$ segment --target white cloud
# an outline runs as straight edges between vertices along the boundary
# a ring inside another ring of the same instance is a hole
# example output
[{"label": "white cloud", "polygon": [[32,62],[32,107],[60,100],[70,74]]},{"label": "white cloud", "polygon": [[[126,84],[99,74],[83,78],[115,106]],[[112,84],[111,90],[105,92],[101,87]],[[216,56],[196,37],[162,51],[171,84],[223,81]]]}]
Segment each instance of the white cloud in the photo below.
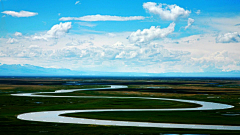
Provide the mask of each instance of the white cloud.
[{"label": "white cloud", "polygon": [[154,27],[156,26],[151,26],[151,28],[150,29],[138,30],[135,32],[131,33],[131,34],[128,38],[130,42],[134,43],[137,42],[139,43],[148,42],[152,40],[157,39],[163,38],[167,36],[173,32],[174,31],[175,23],[173,22],[166,28],[161,29],[160,26]]},{"label": "white cloud", "polygon": [[113,44],[116,48],[120,47],[124,47],[123,42],[118,41],[114,44]]},{"label": "white cloud", "polygon": [[29,17],[33,16],[38,15],[38,13],[26,11],[14,12],[16,11],[3,11],[2,13],[13,16],[14,17]]},{"label": "white cloud", "polygon": [[37,45],[31,45],[27,48],[39,48],[39,46]]},{"label": "white cloud", "polygon": [[15,35],[17,37],[21,37],[22,35],[23,34],[19,32],[15,32],[14,36]]},{"label": "white cloud", "polygon": [[167,20],[171,20],[173,21],[179,18],[180,17],[187,17],[191,12],[192,11],[186,10],[180,7],[175,4],[174,5],[170,5],[159,3],[157,6],[157,3],[153,2],[148,2],[143,4],[143,8],[149,12],[160,16],[162,18],[160,19]]},{"label": "white cloud", "polygon": [[106,35],[112,38],[116,37],[116,34],[112,33],[107,33]]},{"label": "white cloud", "polygon": [[194,64],[201,67],[204,71],[215,71],[215,73],[217,69],[221,71],[227,71],[240,70],[240,65],[238,63],[240,62],[239,55],[234,53],[229,53],[228,51],[224,50],[222,51],[215,52],[207,56],[202,57],[198,58],[193,58],[191,59],[195,61],[191,64]]},{"label": "white cloud", "polygon": [[[59,68],[67,68],[75,70],[88,71],[93,71],[132,72],[147,72],[151,73],[172,72],[185,72],[226,71],[240,70],[240,50],[237,48],[239,43],[228,43],[227,48],[225,43],[216,43],[216,34],[195,35],[178,39],[171,39],[168,43],[166,38],[163,40],[156,40],[141,44],[141,47],[137,43],[130,44],[128,39],[125,38],[132,33],[128,32],[122,33],[114,33],[116,36],[110,39],[107,33],[82,35],[76,34],[67,34],[58,38],[59,39],[50,38],[46,41],[42,40],[30,40],[24,36],[15,38],[19,41],[12,44],[7,44],[8,38],[0,38],[1,45],[0,46],[0,62],[6,64],[30,64],[38,66],[48,67],[53,66]],[[94,40],[90,40],[90,36],[94,36]],[[49,45],[55,43],[54,47]],[[179,42],[177,44],[173,42]]]},{"label": "white cloud", "polygon": [[17,39],[13,38],[9,38],[6,43],[10,44],[17,43],[19,41]]},{"label": "white cloud", "polygon": [[72,27],[71,22],[66,22],[64,23],[60,22],[60,24],[58,24],[54,25],[49,31],[48,30],[46,34],[38,36],[38,35],[32,37],[33,40],[36,40],[41,39],[46,40],[50,38],[57,38],[65,34],[66,32],[67,34]]},{"label": "white cloud", "polygon": [[199,11],[198,9],[195,13],[198,15],[201,13],[200,9]]},{"label": "white cloud", "polygon": [[[8,45],[0,46],[0,60],[3,63],[16,63],[37,65],[41,65],[45,67],[52,66],[62,68],[79,69],[87,70],[118,71],[145,71],[149,69],[146,65],[151,65],[158,64],[164,62],[170,62],[174,60],[179,60],[187,54],[177,51],[173,51],[166,49],[162,46],[149,43],[142,47],[133,44],[129,44],[128,40],[126,39],[126,35],[131,33],[124,34],[122,33],[115,33],[117,36],[114,38],[110,38],[105,34],[99,35],[95,35],[95,40],[89,40],[89,35],[67,35],[58,39],[56,45],[52,46],[47,45],[55,39],[50,39],[46,42],[42,40],[29,40],[23,37],[19,37],[19,44],[12,44],[11,47],[5,47]],[[24,45],[20,49],[18,47]],[[154,71],[159,73],[159,70]],[[7,41],[6,39],[1,41]],[[125,68],[122,66],[126,66]]]},{"label": "white cloud", "polygon": [[126,59],[130,59],[136,57],[138,53],[134,51],[127,52],[123,51],[121,52],[117,55],[116,54],[115,58],[119,58],[119,59],[123,58]]},{"label": "white cloud", "polygon": [[216,42],[219,43],[236,43],[240,42],[240,34],[237,33],[239,32],[234,32],[232,33],[227,33],[219,35],[216,39]]},{"label": "white cloud", "polygon": [[[161,64],[170,62],[171,63],[174,61],[179,61],[184,57],[189,55],[191,53],[184,51],[176,51],[167,49],[163,46],[160,45],[156,43],[150,43],[145,46],[140,47],[136,46],[129,47],[131,46],[125,46],[122,48],[118,48],[117,54],[115,57],[115,59],[119,60],[124,61],[125,64],[132,67],[136,67],[141,68],[145,70],[148,70],[146,65],[151,65],[158,66]],[[154,71],[157,72],[161,72],[159,71]]]},{"label": "white cloud", "polygon": [[80,4],[81,4],[80,1],[76,1],[75,4],[75,5]]},{"label": "white cloud", "polygon": [[79,17],[63,17],[58,20],[63,21],[75,20],[86,21],[123,21],[138,20],[142,20],[146,18],[142,16],[132,16],[128,17],[114,16],[106,15],[102,15],[96,14],[98,15],[90,15]]},{"label": "white cloud", "polygon": [[85,45],[86,46],[90,46],[94,44],[90,41],[86,40],[74,40],[71,42],[66,44],[66,46],[80,46],[81,44],[81,46]]},{"label": "white cloud", "polygon": [[194,19],[190,18],[188,18],[188,24],[189,25],[185,26],[185,30],[189,27],[194,23]]},{"label": "white cloud", "polygon": [[47,34],[52,36],[55,37],[60,36],[66,33],[68,33],[71,28],[72,28],[71,23],[72,22],[68,22],[62,23],[60,21],[60,24],[57,24],[52,27],[47,33]]}]

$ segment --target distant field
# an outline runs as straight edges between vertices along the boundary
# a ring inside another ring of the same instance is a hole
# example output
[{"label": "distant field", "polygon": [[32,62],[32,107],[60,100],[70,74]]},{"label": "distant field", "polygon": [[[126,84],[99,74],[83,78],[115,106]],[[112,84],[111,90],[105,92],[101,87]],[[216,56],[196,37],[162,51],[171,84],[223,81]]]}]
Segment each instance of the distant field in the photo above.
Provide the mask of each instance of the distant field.
[{"label": "distant field", "polygon": [[239,131],[198,130],[182,129],[154,128],[125,127],[111,126],[84,125],[53,123],[35,122],[18,120],[16,117],[18,114],[37,111],[63,110],[66,109],[81,109],[134,108],[173,108],[196,107],[199,105],[167,101],[159,101],[136,99],[93,99],[71,98],[50,98],[28,97],[14,97],[9,94],[17,93],[53,91],[61,89],[73,89],[92,88],[107,87],[111,84],[128,85],[127,89],[106,90],[88,91],[81,91],[63,94],[50,94],[54,95],[95,96],[136,96],[157,97],[172,98],[189,99],[222,103],[230,104],[236,107],[228,110],[204,111],[155,112],[111,112],[93,113],[67,114],[67,116],[102,119],[154,122],[183,123],[205,124],[236,125],[240,126],[240,80],[228,78],[217,79],[213,78],[173,78],[169,79],[159,78],[133,78],[135,79],[123,78],[75,78],[71,79],[67,78],[0,78],[0,120],[1,134],[75,134],[150,134],[171,133],[184,134],[182,133],[221,134],[240,134]]}]

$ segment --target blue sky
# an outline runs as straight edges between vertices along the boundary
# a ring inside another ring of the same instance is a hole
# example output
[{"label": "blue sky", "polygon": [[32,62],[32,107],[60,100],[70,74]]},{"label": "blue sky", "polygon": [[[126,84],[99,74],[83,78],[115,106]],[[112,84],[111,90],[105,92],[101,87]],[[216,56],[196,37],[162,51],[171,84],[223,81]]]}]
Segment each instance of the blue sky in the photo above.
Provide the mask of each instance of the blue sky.
[{"label": "blue sky", "polygon": [[62,1],[53,0],[49,1],[45,0],[36,0],[32,1],[26,0],[1,0],[2,7],[0,14],[1,18],[0,31],[0,63],[10,65],[20,64],[21,65],[28,64],[45,68],[68,69],[79,71],[120,72],[153,73],[167,73],[174,72],[189,73],[228,72],[240,70],[240,0],[200,0],[196,1],[188,0],[183,1],[177,0],[157,0],[153,1],[141,0],[116,0],[112,1],[108,0],[74,0]]},{"label": "blue sky", "polygon": [[[144,2],[149,2],[145,0],[131,1],[124,0],[120,1],[111,1],[107,0],[103,1],[91,0],[80,1],[80,4],[75,5],[75,1],[44,1],[38,0],[31,2],[27,0],[3,0],[2,4],[4,8],[0,10],[3,11],[7,10],[14,11],[18,11],[24,10],[38,13],[38,15],[34,17],[22,18],[18,18],[10,17],[4,18],[6,23],[4,27],[8,33],[15,33],[15,31],[22,31],[25,33],[32,33],[40,31],[48,30],[54,25],[60,22],[59,19],[61,17],[78,17],[88,15],[94,15],[99,14],[103,15],[130,16],[143,16],[148,17],[151,15],[145,11],[142,6]],[[201,9],[201,13],[199,16],[193,13],[190,14],[189,17],[195,17],[199,18],[204,17],[219,17],[223,16],[228,17],[238,16],[240,11],[239,6],[240,2],[237,0],[227,1],[229,0],[219,0],[217,3],[215,0],[205,1],[204,0],[194,1],[164,0],[159,1],[152,1],[158,3],[175,4],[186,9],[190,10],[194,12]],[[150,22],[145,20],[146,23],[141,23],[141,21],[114,22],[110,21],[104,22],[95,22],[95,24],[100,24],[94,29],[107,32],[113,32],[130,31],[139,29],[143,29],[150,26],[155,25],[167,26],[169,23],[158,18],[154,18],[157,20]],[[58,15],[60,12],[60,16]]]}]

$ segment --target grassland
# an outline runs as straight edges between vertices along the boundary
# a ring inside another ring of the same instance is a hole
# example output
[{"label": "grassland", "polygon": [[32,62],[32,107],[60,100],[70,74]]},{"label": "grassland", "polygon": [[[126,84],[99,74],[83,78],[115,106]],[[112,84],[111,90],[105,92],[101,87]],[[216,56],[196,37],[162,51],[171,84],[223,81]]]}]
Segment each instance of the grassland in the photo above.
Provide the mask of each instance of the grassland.
[{"label": "grassland", "polygon": [[[38,111],[63,110],[70,109],[84,109],[131,108],[168,108],[191,107],[195,107],[198,105],[165,101],[135,99],[99,99],[65,98],[50,98],[28,97],[16,97],[9,95],[12,93],[38,92],[40,91],[44,92],[48,91],[49,92],[61,89],[92,88],[101,87],[105,87],[109,84],[120,84],[129,85],[128,89],[107,90],[89,91],[84,91],[62,94],[58,95],[91,96],[143,96],[156,97],[175,98],[199,100],[231,104],[235,106],[234,108],[226,110],[206,111],[196,111],[160,112],[114,112],[94,113],[68,114],[68,116],[89,118],[106,119],[119,120],[136,121],[159,122],[206,124],[240,125],[240,80],[227,79],[223,80],[219,79],[202,79],[198,80],[190,79],[155,79],[151,80],[137,79],[130,80],[120,79],[93,79],[43,78],[15,78],[13,79],[5,78],[0,80],[0,134],[149,134],[172,133],[184,134],[188,133],[209,134],[240,134],[239,131],[198,130],[183,129],[153,128],[126,127],[110,126],[86,125],[53,123],[35,122],[18,120],[16,116],[22,113]],[[80,82],[88,85],[61,85],[68,82]]]}]

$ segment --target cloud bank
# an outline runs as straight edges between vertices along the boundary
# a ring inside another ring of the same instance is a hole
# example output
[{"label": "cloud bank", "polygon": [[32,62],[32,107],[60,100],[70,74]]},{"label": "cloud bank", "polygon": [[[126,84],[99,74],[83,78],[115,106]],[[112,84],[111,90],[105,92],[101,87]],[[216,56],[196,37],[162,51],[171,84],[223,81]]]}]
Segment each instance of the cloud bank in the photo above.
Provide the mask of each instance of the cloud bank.
[{"label": "cloud bank", "polygon": [[186,10],[180,7],[175,4],[173,5],[169,5],[160,3],[158,4],[154,2],[148,2],[143,4],[143,8],[150,13],[152,13],[160,16],[161,19],[165,20],[169,20],[173,21],[179,18],[179,17],[183,17],[183,18],[188,16],[191,12],[192,11]]}]

